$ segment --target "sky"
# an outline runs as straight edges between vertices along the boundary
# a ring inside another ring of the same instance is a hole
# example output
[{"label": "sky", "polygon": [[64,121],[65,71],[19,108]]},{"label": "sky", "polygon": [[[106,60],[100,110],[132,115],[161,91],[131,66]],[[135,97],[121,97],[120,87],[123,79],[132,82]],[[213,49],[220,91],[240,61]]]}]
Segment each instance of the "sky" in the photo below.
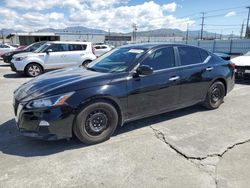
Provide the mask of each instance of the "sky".
[{"label": "sky", "polygon": [[133,23],[137,24],[139,31],[150,30],[164,28],[175,28],[185,31],[188,24],[190,30],[199,30],[201,22],[201,12],[205,12],[205,17],[204,21],[205,25],[204,29],[211,32],[215,32],[219,34],[235,34],[239,35],[243,21],[246,24],[248,10],[245,6],[250,6],[250,0],[177,0],[173,1],[165,0],[150,0],[146,1],[140,0],[0,0],[0,28],[30,31],[35,31],[44,28],[54,28],[59,29],[71,26],[82,26],[96,29],[100,29],[113,32],[131,32]]}]

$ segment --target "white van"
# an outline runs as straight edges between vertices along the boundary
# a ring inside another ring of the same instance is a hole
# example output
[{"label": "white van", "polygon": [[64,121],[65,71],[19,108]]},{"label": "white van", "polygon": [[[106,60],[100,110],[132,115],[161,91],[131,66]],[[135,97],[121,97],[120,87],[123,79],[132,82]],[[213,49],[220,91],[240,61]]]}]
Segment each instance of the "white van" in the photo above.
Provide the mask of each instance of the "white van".
[{"label": "white van", "polygon": [[11,63],[11,67],[12,71],[19,72],[24,72],[28,76],[34,77],[39,75],[43,73],[44,71],[80,65],[85,65],[87,64],[96,58],[93,45],[89,42],[69,42],[56,41],[52,42],[48,42],[43,45],[33,52],[24,53],[18,54],[13,56]]}]

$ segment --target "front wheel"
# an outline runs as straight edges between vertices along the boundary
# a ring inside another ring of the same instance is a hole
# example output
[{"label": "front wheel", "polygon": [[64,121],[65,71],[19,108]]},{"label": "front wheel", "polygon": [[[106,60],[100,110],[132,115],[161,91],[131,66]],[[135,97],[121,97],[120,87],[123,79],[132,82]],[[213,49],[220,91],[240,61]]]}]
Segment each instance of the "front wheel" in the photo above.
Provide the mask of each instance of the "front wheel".
[{"label": "front wheel", "polygon": [[116,129],[118,124],[118,114],[114,106],[111,104],[107,102],[95,102],[91,104],[90,104],[81,111],[77,116],[74,125],[73,129],[74,133],[79,140],[86,144],[96,144],[104,141],[109,139]]},{"label": "front wheel", "polygon": [[215,81],[210,87],[207,93],[207,95],[203,105],[207,108],[210,109],[217,109],[223,102],[225,94],[225,87],[223,83],[219,81]]},{"label": "front wheel", "polygon": [[28,65],[25,69],[25,74],[30,77],[35,77],[41,74],[42,74],[43,71],[41,66],[35,63],[32,63]]}]

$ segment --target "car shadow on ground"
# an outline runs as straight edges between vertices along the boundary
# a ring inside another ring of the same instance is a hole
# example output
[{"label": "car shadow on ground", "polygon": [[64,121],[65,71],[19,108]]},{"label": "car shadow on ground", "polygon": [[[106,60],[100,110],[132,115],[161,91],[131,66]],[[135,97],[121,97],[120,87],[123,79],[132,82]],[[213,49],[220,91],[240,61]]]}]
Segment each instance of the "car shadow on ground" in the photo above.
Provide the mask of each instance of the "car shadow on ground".
[{"label": "car shadow on ground", "polygon": [[[0,125],[0,152],[4,153],[4,154],[20,156],[26,157],[43,156],[49,155],[65,151],[66,150],[71,150],[79,148],[88,147],[88,146],[83,144],[74,137],[71,140],[46,141],[29,138],[22,136],[16,128],[14,118]],[[199,105],[195,106],[159,115],[127,123],[122,127],[118,128],[113,137],[117,137],[121,134],[152,125],[158,123],[176,118],[190,114],[200,111],[204,111],[207,110]]]},{"label": "car shadow on ground", "polygon": [[6,78],[18,78],[16,79],[21,78],[28,78],[23,74],[11,73],[13,74],[4,74],[3,77]]},{"label": "car shadow on ground", "polygon": [[9,67],[11,65],[7,64],[0,64],[0,67]]}]

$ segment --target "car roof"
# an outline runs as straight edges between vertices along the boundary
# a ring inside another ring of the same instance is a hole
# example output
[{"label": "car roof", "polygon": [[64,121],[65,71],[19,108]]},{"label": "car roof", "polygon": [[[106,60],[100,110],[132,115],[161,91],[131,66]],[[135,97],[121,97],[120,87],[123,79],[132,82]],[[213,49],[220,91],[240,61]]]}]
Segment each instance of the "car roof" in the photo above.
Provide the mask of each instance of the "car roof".
[{"label": "car roof", "polygon": [[156,42],[154,43],[148,42],[150,43],[141,43],[125,45],[120,48],[133,48],[146,49],[146,50],[160,47],[167,46],[183,46],[190,47],[194,47],[198,48],[195,46],[183,44],[169,43]]},{"label": "car roof", "polygon": [[72,41],[47,41],[47,43],[61,44],[91,44],[91,42],[86,42]]}]

